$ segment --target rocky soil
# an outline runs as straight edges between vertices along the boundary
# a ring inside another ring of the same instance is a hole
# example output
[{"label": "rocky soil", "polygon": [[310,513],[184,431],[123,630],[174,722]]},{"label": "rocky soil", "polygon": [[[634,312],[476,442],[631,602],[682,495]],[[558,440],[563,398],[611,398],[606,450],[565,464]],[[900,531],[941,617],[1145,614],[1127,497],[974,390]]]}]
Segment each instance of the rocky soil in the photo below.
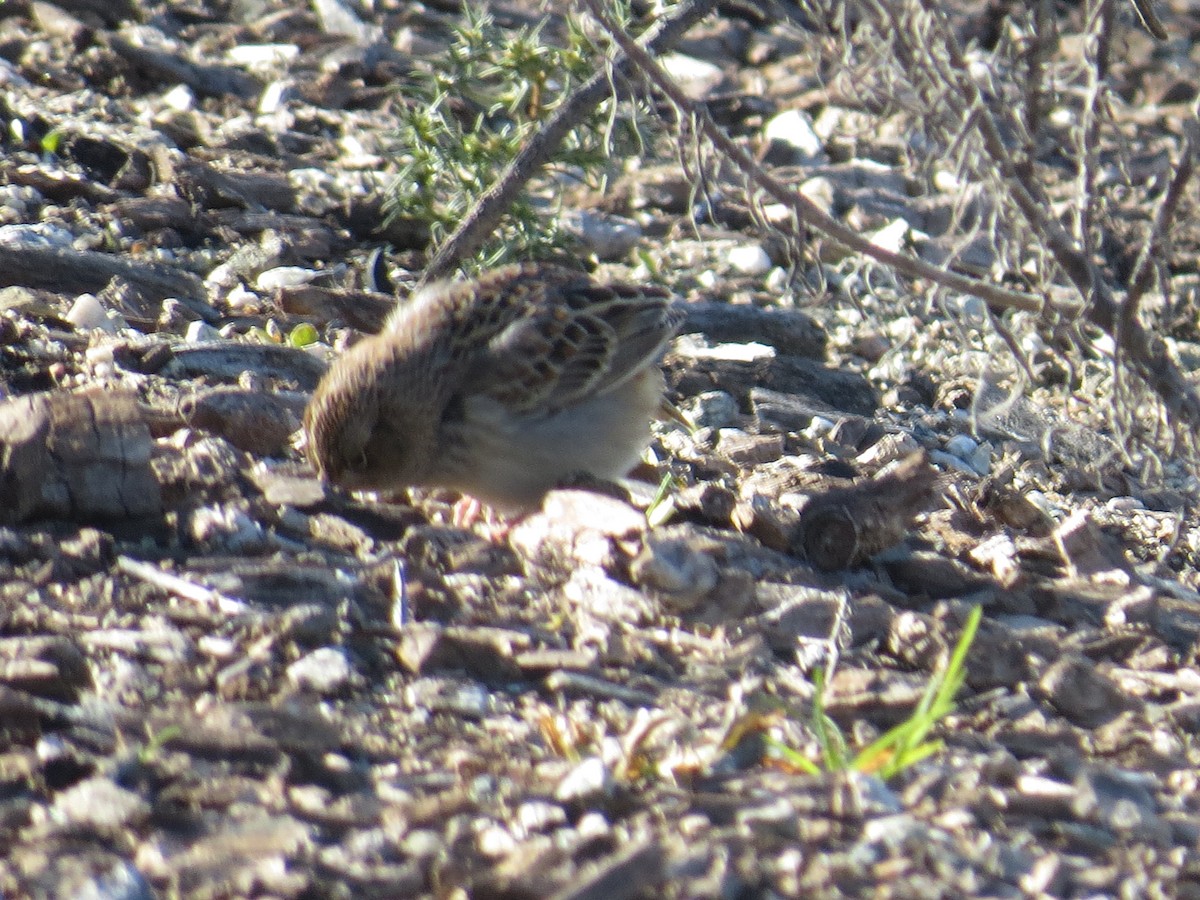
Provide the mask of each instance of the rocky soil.
[{"label": "rocky soil", "polygon": [[[393,137],[412,74],[438,60],[462,11],[453,3],[8,1],[0,14],[0,716],[0,895],[7,897],[1200,897],[1200,707],[1197,482],[1185,430],[1113,362],[1112,335],[1069,318],[1009,312],[842,251],[814,229],[783,235],[785,211],[743,193],[744,179],[710,155],[703,191],[664,103],[660,153],[623,165],[605,192],[574,184],[553,191],[597,278],[662,282],[688,306],[687,325],[664,362],[672,398],[689,424],[658,422],[646,464],[628,484],[566,486],[520,521],[456,527],[451,494],[351,497],[317,482],[292,443],[306,399],[333,354],[379,322],[429,258],[420,222],[383,223],[382,195],[405,155]],[[771,172],[878,245],[1022,291],[1062,299],[1070,285],[1007,209],[1001,183],[974,180],[911,105],[878,101],[883,52],[864,32],[880,9],[920,18],[901,3],[852,6],[840,26],[813,7],[724,5],[664,59],[668,72]],[[1182,138],[1194,124],[1200,17],[1181,0],[1159,8],[1169,38],[1158,43],[1117,3],[1108,70],[1093,78],[1083,8],[1064,3],[1038,24],[1057,33],[1040,65],[1054,76],[1028,177],[1068,228],[1081,183],[1071,140],[1088,97],[1106,98],[1091,170],[1104,201],[1094,258],[1116,286],[1135,273],[1140,244],[1188,156]],[[955,710],[934,728],[940,748],[892,776],[831,765],[813,705],[821,672],[826,712],[855,751],[911,715],[977,606],[985,611]],[[1153,260],[1169,301],[1145,299],[1140,311],[1185,371],[1198,365],[1195,182],[1183,180],[1170,238]],[[1023,4],[941,10],[995,102],[1028,74],[1000,68],[1032,34]],[[503,28],[530,26],[558,9],[515,3],[492,8]]]}]

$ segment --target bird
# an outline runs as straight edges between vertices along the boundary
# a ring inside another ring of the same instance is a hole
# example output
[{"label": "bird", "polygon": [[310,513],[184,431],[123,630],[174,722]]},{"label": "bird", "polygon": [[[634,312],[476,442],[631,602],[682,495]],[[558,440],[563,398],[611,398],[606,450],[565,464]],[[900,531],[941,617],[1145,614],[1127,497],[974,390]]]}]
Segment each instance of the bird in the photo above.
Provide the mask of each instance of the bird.
[{"label": "bird", "polygon": [[304,414],[305,453],[321,478],[353,491],[392,492],[411,487],[449,488],[503,513],[524,513],[536,507],[546,492],[578,474],[609,480],[625,476],[637,465],[650,439],[650,422],[664,402],[665,381],[657,362],[685,318],[681,307],[666,289],[652,285],[600,284],[587,274],[556,264],[522,263],[490,270],[473,279],[437,281],[419,289],[391,313],[380,332],[357,343],[333,363],[316,388]]}]

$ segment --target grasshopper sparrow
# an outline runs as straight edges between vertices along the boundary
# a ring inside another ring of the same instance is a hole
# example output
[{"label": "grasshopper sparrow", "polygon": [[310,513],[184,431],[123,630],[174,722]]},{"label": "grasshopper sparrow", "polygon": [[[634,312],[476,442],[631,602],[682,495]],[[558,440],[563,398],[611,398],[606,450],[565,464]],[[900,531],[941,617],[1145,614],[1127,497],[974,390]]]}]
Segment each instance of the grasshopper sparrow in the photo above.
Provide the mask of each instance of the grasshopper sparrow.
[{"label": "grasshopper sparrow", "polygon": [[505,512],[536,506],[545,492],[575,473],[614,479],[630,472],[649,440],[648,424],[661,405],[664,382],[656,361],[682,321],[682,313],[662,288],[597,284],[584,274],[555,266],[527,264],[496,269],[472,281],[435,283],[419,291],[391,315],[380,334],[361,341],[335,362],[316,390],[304,416],[307,455],[322,477],[354,490],[392,490],[418,485],[456,489]]}]

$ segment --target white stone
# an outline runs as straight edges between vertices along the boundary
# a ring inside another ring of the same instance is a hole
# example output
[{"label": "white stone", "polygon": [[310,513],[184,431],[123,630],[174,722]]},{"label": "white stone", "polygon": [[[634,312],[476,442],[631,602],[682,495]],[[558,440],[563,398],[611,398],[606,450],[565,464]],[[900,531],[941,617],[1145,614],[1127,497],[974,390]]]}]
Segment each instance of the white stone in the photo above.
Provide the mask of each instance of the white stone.
[{"label": "white stone", "polygon": [[804,111],[793,109],[783,111],[768,121],[764,128],[764,137],[769,142],[777,142],[792,148],[805,157],[816,157],[822,152],[823,146],[821,139],[814,129],[811,118]]},{"label": "white stone", "polygon": [[78,296],[64,318],[79,330],[102,330],[113,334],[117,329],[115,324],[109,317],[108,313],[96,297],[88,292]]},{"label": "white stone", "polygon": [[187,112],[195,107],[195,94],[185,85],[178,85],[162,95],[162,104],[175,112]]},{"label": "white stone", "polygon": [[606,791],[611,778],[604,763],[599,757],[590,757],[580,762],[558,784],[554,796],[560,802],[567,802],[584,799]]},{"label": "white stone", "polygon": [[567,210],[562,216],[563,227],[578,240],[585,248],[601,260],[615,260],[623,257],[636,246],[643,233],[641,227],[634,221],[618,216],[586,211]]},{"label": "white stone", "polygon": [[230,48],[226,54],[229,61],[236,65],[254,69],[278,68],[298,58],[301,49],[295,44],[271,43],[269,44],[241,44]]},{"label": "white stone", "polygon": [[261,93],[256,111],[263,115],[269,115],[277,112],[285,108],[287,102],[293,94],[293,82],[289,79],[277,79],[268,84]]},{"label": "white stone", "polygon": [[731,268],[740,273],[752,276],[759,276],[764,275],[772,269],[772,262],[762,245],[757,244],[735,246],[728,251],[727,260]]},{"label": "white stone", "polygon": [[867,237],[872,244],[881,249],[897,253],[903,248],[910,231],[910,227],[907,221],[899,217]]},{"label": "white stone", "polygon": [[255,282],[255,288],[260,291],[272,291],[280,288],[297,286],[309,283],[319,276],[320,272],[316,270],[294,266],[279,266],[260,273]]},{"label": "white stone", "polygon": [[62,249],[68,249],[73,245],[74,235],[66,229],[56,225],[45,223],[37,224],[14,224],[0,227],[0,245],[15,247],[40,247]]},{"label": "white stone", "polygon": [[967,435],[960,434],[952,437],[945,443],[945,450],[949,453],[963,460],[970,460],[978,448],[978,442]]},{"label": "white stone", "polygon": [[700,99],[715,87],[724,77],[722,70],[715,64],[679,53],[668,53],[658,58],[659,63],[691,99]]},{"label": "white stone", "polygon": [[189,323],[185,331],[185,340],[190,343],[203,343],[220,339],[220,334],[218,330],[200,319]]},{"label": "white stone", "polygon": [[287,677],[295,687],[323,695],[333,695],[344,689],[353,678],[354,670],[344,651],[333,647],[321,647],[307,654],[287,667]]},{"label": "white stone", "polygon": [[231,309],[242,311],[257,308],[260,299],[258,295],[239,283],[232,288],[226,297],[226,302]]}]

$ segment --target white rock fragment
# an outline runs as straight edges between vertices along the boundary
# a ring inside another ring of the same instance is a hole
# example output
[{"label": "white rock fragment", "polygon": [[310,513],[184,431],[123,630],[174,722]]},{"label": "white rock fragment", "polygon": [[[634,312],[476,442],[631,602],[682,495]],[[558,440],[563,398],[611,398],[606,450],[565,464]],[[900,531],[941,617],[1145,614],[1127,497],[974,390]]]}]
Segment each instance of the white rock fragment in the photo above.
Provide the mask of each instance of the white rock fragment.
[{"label": "white rock fragment", "polygon": [[602,759],[598,757],[589,757],[578,764],[562,779],[555,790],[554,796],[557,801],[564,803],[585,799],[607,791],[611,781],[609,773]]},{"label": "white rock fragment", "polygon": [[820,416],[813,416],[807,427],[801,433],[807,440],[814,441],[829,434],[833,430],[835,423],[830,419]]},{"label": "white rock fragment", "polygon": [[310,283],[322,274],[317,270],[294,266],[280,266],[261,272],[255,280],[255,288],[259,291],[267,292],[287,287],[293,287]]},{"label": "white rock fragment", "polygon": [[705,391],[682,401],[679,407],[685,418],[696,428],[712,427],[722,428],[734,425],[738,421],[739,409],[736,399],[726,391]]},{"label": "white rock fragment", "polygon": [[257,107],[257,111],[262,115],[271,115],[285,108],[288,100],[294,95],[294,83],[289,79],[278,79],[269,83],[261,93]]},{"label": "white rock fragment", "polygon": [[479,852],[487,858],[498,859],[509,856],[517,847],[516,840],[507,828],[493,822],[489,822],[481,827],[476,837],[476,842]]},{"label": "white rock fragment", "polygon": [[186,112],[192,110],[195,106],[195,94],[185,85],[179,85],[163,94],[161,103],[166,107],[176,112]]},{"label": "white rock fragment", "polygon": [[41,223],[39,224],[17,224],[0,227],[0,245],[12,247],[32,247],[66,249],[73,245],[74,235],[66,229],[52,224]]},{"label": "white rock fragment", "polygon": [[116,333],[120,324],[114,320],[95,296],[89,293],[78,295],[65,317],[66,319],[79,330],[100,330],[110,333]]},{"label": "white rock fragment", "polygon": [[339,648],[323,647],[310,652],[287,667],[287,677],[295,687],[324,696],[334,695],[345,689],[353,679],[354,670],[344,651]]},{"label": "white rock fragment", "polygon": [[732,269],[740,273],[751,276],[763,276],[772,269],[772,263],[771,258],[759,243],[732,247],[727,254],[727,262]]},{"label": "white rock fragment", "polygon": [[589,251],[601,260],[614,260],[622,258],[634,248],[644,233],[637,223],[623,217],[590,211],[568,210],[562,216],[563,227],[571,234]]},{"label": "white rock fragment", "polygon": [[[763,217],[768,223],[775,224],[781,224],[787,222],[793,215],[792,207],[786,204],[780,203],[771,203],[763,206],[762,211]],[[803,194],[803,185],[800,190]]]},{"label": "white rock fragment", "polygon": [[902,459],[921,449],[920,445],[915,438],[908,434],[900,433],[886,435],[870,447],[857,456],[856,461],[865,468],[875,467]]},{"label": "white rock fragment", "polygon": [[185,340],[190,343],[202,343],[217,340],[221,337],[220,332],[212,326],[201,320],[197,320],[189,323],[185,331]]},{"label": "white rock fragment", "polygon": [[800,194],[828,213],[833,209],[836,193],[836,189],[832,179],[822,176],[806,179],[799,187]]},{"label": "white rock fragment", "polygon": [[240,44],[230,48],[225,55],[232,64],[252,69],[275,69],[283,66],[299,57],[300,49],[296,44],[270,43],[266,44]]},{"label": "white rock fragment", "polygon": [[934,173],[933,180],[933,185],[935,189],[944,194],[956,194],[961,192],[964,188],[963,182],[952,172],[945,170],[939,170]]},{"label": "white rock fragment", "polygon": [[232,310],[247,311],[258,307],[260,299],[257,294],[239,283],[230,290],[226,297],[226,303]]},{"label": "white rock fragment", "polygon": [[900,252],[904,247],[910,231],[910,227],[907,221],[898,217],[868,237],[871,243],[881,249],[895,253]]},{"label": "white rock fragment", "polygon": [[811,159],[820,155],[823,149],[823,143],[813,126],[811,118],[803,110],[792,109],[783,111],[771,119],[764,127],[764,137],[768,143],[787,148],[802,157]]},{"label": "white rock fragment", "polygon": [[265,546],[265,535],[261,525],[249,517],[245,512],[230,505],[202,507],[193,511],[188,522],[188,533],[197,544],[218,544],[223,551],[235,553],[258,550]]},{"label": "white rock fragment", "polygon": [[715,64],[679,53],[668,53],[658,58],[659,63],[691,99],[701,99],[720,83],[724,76],[722,70]]}]

